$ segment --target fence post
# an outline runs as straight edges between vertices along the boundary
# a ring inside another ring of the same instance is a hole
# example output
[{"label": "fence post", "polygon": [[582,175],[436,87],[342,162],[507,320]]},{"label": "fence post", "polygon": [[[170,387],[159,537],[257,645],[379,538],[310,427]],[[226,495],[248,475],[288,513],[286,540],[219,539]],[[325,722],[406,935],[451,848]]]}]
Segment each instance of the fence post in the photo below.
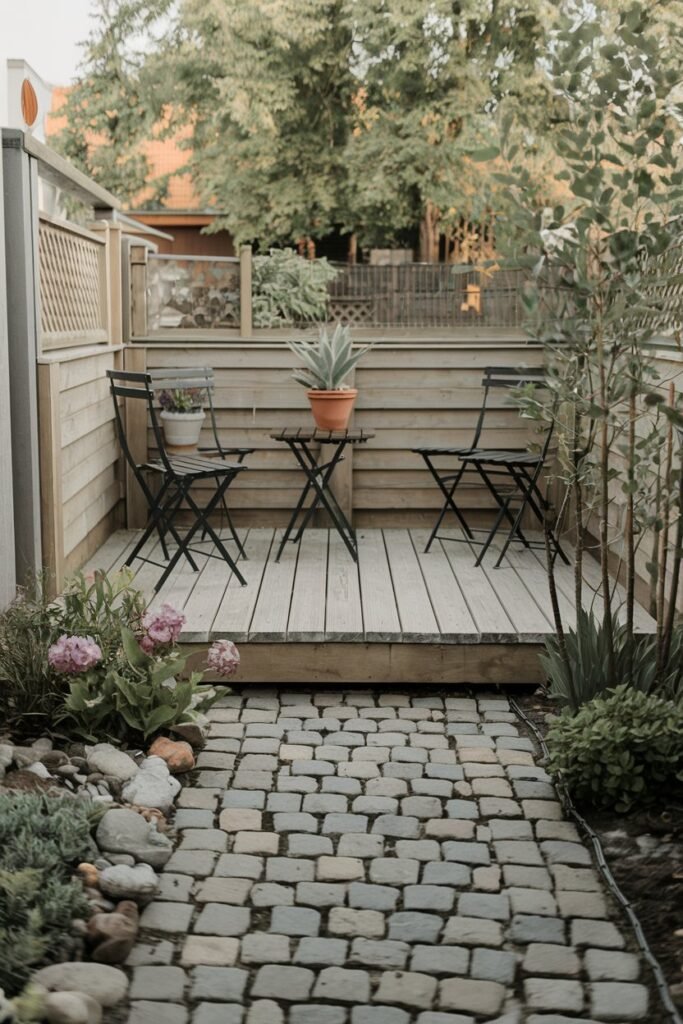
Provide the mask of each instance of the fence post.
[{"label": "fence post", "polygon": [[[147,461],[147,404],[134,398],[125,401],[125,415],[124,419],[127,439],[133,457],[138,465]],[[126,465],[126,519],[129,530],[146,526],[148,515],[147,503],[131,469]],[[124,366],[127,371],[146,372],[146,349],[142,347],[124,349]]]},{"label": "fence post", "polygon": [[62,450],[60,392],[60,364],[55,361],[38,364],[39,438],[40,450],[41,514],[43,563],[53,571],[47,585],[49,596],[54,597],[63,589],[65,570],[63,504],[62,481]]},{"label": "fence post", "polygon": [[24,150],[23,133],[3,128],[1,132],[4,187],[4,229],[6,250],[11,256],[6,262],[6,281],[0,282],[0,288],[6,285],[7,303],[7,324],[10,390],[11,439],[3,438],[5,445],[11,443],[16,565],[17,581],[23,583],[28,573],[40,570],[42,565],[40,479],[36,361],[39,351],[39,333],[40,315],[38,251],[38,190],[37,163]]},{"label": "fence post", "polygon": [[131,288],[130,293],[131,313],[130,322],[132,339],[147,337],[148,331],[147,304],[147,273],[148,251],[147,247],[143,245],[130,245],[130,282]]},{"label": "fence post", "polygon": [[[12,601],[16,595],[15,539],[11,437],[11,421],[9,375],[9,345],[7,329],[7,308],[5,248],[3,203],[0,198],[0,436],[4,440],[0,447],[0,478],[4,482],[0,492],[0,557],[3,570],[0,574],[0,610]],[[0,197],[3,195],[3,178],[2,153],[0,148]]]},{"label": "fence post", "polygon": [[243,338],[250,338],[252,333],[252,245],[241,245],[240,250],[240,333]]}]

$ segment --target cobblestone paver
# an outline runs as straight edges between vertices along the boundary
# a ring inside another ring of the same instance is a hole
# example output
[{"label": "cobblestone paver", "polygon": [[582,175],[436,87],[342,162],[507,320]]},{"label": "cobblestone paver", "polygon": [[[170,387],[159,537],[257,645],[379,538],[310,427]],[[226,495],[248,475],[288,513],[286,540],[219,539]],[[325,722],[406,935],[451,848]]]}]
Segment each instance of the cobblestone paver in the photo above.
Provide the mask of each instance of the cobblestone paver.
[{"label": "cobblestone paver", "polygon": [[640,958],[627,950],[627,936],[573,824],[565,820],[551,783],[503,697],[416,696],[384,692],[278,692],[253,690],[224,698],[211,712],[210,742],[200,756],[196,784],[182,792],[177,813],[178,846],[165,870],[160,896],[143,911],[141,938],[129,961],[132,978],[129,1024],[520,1024],[620,1024],[648,1019],[648,994]]}]

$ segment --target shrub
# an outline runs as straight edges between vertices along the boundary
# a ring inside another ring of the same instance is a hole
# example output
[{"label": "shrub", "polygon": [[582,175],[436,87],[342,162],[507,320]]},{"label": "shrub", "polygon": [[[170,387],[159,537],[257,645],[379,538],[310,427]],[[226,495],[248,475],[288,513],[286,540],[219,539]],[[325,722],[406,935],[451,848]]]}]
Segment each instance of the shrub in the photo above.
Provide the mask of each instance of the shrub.
[{"label": "shrub", "polygon": [[570,790],[580,801],[624,812],[636,804],[651,802],[660,795],[662,786],[670,787],[683,783],[683,705],[622,685],[603,696],[597,697],[584,704],[574,716],[566,709],[549,729],[547,740],[550,752],[549,769],[553,775],[561,775]]},{"label": "shrub", "polygon": [[48,649],[58,631],[57,616],[46,595],[45,578],[38,576],[0,616],[0,721],[19,732],[28,734],[32,731],[38,731],[43,723],[50,721],[63,700],[65,690],[48,663]]},{"label": "shrub", "polygon": [[203,675],[194,671],[186,681],[175,679],[185,670],[186,658],[173,653],[146,653],[141,642],[149,633],[139,639],[127,627],[122,627],[120,648],[108,664],[99,665],[85,672],[70,683],[65,709],[80,734],[86,739],[96,741],[105,736],[115,742],[129,738],[146,739],[160,729],[195,721],[198,714],[207,710],[218,696],[213,687],[199,685]]},{"label": "shrub", "polygon": [[88,802],[71,798],[51,798],[39,795],[0,795],[0,987],[9,997],[19,993],[35,969],[45,963],[63,958],[64,937],[70,930],[72,919],[87,915],[87,905],[80,882],[72,879],[73,869],[79,861],[90,859],[96,851],[91,835],[91,828],[101,811]]},{"label": "shrub", "polygon": [[328,294],[327,285],[338,273],[326,259],[308,260],[299,256],[291,249],[271,249],[268,255],[255,256],[253,260],[252,311],[254,325],[258,327],[278,326],[306,322],[322,321],[326,319]]},{"label": "shrub", "polygon": [[[657,663],[657,637],[652,634],[634,637],[633,659],[631,664],[629,632],[625,624],[620,624],[617,617],[613,616],[611,641],[604,622],[585,610],[579,610],[575,628],[567,630],[565,637],[566,650],[571,669],[571,674],[561,655],[556,636],[547,640],[545,653],[539,656],[548,677],[550,696],[575,713],[585,703],[613,688],[616,684],[629,682],[635,688],[645,693],[657,693],[663,697],[679,701],[683,696],[683,628],[674,631],[667,664],[658,670]],[[614,672],[610,673],[610,643],[614,652]]]}]

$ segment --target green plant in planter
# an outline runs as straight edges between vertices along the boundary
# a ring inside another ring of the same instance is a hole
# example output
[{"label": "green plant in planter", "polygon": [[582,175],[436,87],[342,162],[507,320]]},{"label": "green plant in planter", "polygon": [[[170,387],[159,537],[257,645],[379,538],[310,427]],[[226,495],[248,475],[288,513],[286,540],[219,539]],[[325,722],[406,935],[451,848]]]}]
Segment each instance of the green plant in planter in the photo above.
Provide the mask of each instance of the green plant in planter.
[{"label": "green plant in planter", "polygon": [[292,376],[297,382],[310,389],[317,390],[339,390],[344,388],[346,379],[363,355],[374,346],[372,342],[354,351],[349,327],[337,324],[331,337],[326,327],[321,328],[318,338],[310,340],[286,339],[287,345],[305,365],[304,369],[293,371]]},{"label": "green plant in planter", "polygon": [[646,693],[622,684],[604,696],[597,697],[582,706],[575,716],[565,710],[548,730],[547,742],[550,751],[549,770],[553,775],[560,775],[573,795],[582,802],[626,812],[635,804],[652,802],[660,796],[663,786],[668,791],[683,784],[683,705]]}]

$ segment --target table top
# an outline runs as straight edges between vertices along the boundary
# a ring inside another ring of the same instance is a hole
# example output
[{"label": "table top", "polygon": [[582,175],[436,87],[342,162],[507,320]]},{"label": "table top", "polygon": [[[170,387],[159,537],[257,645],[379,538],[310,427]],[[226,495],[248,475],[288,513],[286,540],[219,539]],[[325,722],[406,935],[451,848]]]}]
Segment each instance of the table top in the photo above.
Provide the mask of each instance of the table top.
[{"label": "table top", "polygon": [[350,428],[332,431],[309,427],[288,427],[272,432],[270,437],[275,440],[289,442],[293,441],[327,443],[348,443],[352,444],[363,443],[375,436],[375,432],[360,428]]}]

